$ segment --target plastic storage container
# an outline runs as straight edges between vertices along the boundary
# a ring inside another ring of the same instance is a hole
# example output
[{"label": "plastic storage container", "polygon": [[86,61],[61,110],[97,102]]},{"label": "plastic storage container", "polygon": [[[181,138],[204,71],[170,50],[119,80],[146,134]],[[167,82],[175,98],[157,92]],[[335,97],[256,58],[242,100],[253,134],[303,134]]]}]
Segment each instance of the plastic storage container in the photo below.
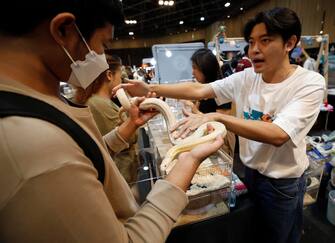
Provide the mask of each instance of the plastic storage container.
[{"label": "plastic storage container", "polygon": [[320,159],[317,159],[313,158],[307,151],[307,153],[309,160],[309,166],[305,173],[306,179],[306,192],[304,196],[304,206],[310,205],[316,202],[317,201],[320,185],[323,176],[324,170],[324,165],[325,161]]},{"label": "plastic storage container", "polygon": [[192,180],[191,184],[186,193],[189,199],[189,203],[183,211],[174,226],[178,226],[202,221],[212,217],[229,213],[229,200],[232,186],[231,182],[232,170],[232,159],[229,155],[222,151],[218,151],[201,164]]},{"label": "plastic storage container", "polygon": [[335,190],[333,190],[329,192],[328,201],[327,214],[327,218],[331,224],[335,225]]},{"label": "plastic storage container", "polygon": [[[220,151],[210,157],[210,159],[213,164],[200,168],[197,172],[200,176],[209,174],[214,175],[224,175],[226,178],[225,183],[213,183],[195,185],[195,189],[190,187],[186,194],[190,201],[179,217],[175,225],[178,226],[197,222],[228,213],[229,213],[230,209],[229,201],[232,187],[231,181],[232,159],[225,152]],[[160,175],[154,176],[155,174],[154,166],[144,166],[139,169],[140,174],[139,176],[140,180],[130,184],[133,193],[138,203],[142,204],[156,181],[165,177],[165,175]],[[141,150],[140,155],[141,157],[146,156],[140,160],[147,160],[147,157],[154,158],[154,150],[147,149],[145,150]],[[147,162],[146,164],[151,164],[151,161]],[[148,153],[151,156],[147,156]],[[157,161],[152,161],[154,163]]]},{"label": "plastic storage container", "polygon": [[[176,225],[182,225],[204,220],[213,217],[224,214],[229,212],[229,200],[231,189],[233,160],[227,153],[219,150],[200,165],[188,191],[186,193],[189,199],[189,203],[177,221]],[[149,121],[148,125],[146,129],[146,133],[149,138],[153,161],[152,174],[156,176],[152,182],[156,179],[166,177],[165,171],[160,171],[160,166],[163,159],[167,152],[172,146],[168,137],[167,130],[165,126],[165,122],[161,117],[161,121],[157,122]],[[148,184],[148,178],[145,184]],[[171,103],[169,99],[167,103]],[[140,184],[137,184],[137,189]]]}]

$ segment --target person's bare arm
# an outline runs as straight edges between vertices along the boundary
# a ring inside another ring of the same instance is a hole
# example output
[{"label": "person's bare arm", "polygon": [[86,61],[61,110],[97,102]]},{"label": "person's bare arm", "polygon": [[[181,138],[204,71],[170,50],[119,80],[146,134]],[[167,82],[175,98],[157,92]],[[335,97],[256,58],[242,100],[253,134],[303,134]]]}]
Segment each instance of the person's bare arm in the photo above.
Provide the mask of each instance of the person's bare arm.
[{"label": "person's bare arm", "polygon": [[236,135],[244,137],[248,139],[257,141],[259,142],[271,144],[275,146],[280,146],[290,139],[289,135],[277,125],[269,122],[260,121],[246,120],[232,116],[219,113],[210,113],[206,114],[193,114],[177,123],[171,130],[179,129],[175,137],[185,137],[199,126],[204,123],[210,121],[216,121],[220,122],[224,124],[228,130],[236,134]]},{"label": "person's bare arm", "polygon": [[149,85],[149,91],[155,93],[159,96],[168,97],[178,99],[197,100],[201,100],[207,98],[214,98],[215,94],[213,90],[209,84],[205,84],[188,82],[189,83],[172,84],[160,85],[152,84],[154,85]]},{"label": "person's bare arm", "polygon": [[119,85],[112,90],[114,95],[118,89],[122,88],[126,90],[131,96],[146,96],[149,92],[154,93],[158,96],[180,99],[197,100],[208,98],[214,98],[215,94],[213,90],[209,84],[204,84],[189,82],[185,83],[173,84],[158,84],[160,85],[152,84],[146,84],[145,82],[137,80],[128,80],[128,82],[123,84]]},{"label": "person's bare arm", "polygon": [[228,130],[238,135],[246,138],[252,140],[277,146],[281,146],[290,139],[289,135],[277,125],[273,123],[269,122],[249,120],[246,120],[232,116],[218,113],[214,113],[214,120],[221,122],[225,125]]}]

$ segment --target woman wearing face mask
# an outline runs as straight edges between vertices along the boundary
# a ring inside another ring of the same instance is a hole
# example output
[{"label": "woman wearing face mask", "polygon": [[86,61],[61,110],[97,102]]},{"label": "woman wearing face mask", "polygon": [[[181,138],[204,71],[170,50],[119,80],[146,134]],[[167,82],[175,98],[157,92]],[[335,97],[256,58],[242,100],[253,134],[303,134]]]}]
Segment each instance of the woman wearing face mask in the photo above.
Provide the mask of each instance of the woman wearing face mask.
[{"label": "woman wearing face mask", "polygon": [[[83,104],[86,103],[90,109],[93,115],[93,117],[101,134],[105,135],[121,124],[119,113],[120,108],[117,104],[113,102],[111,93],[112,89],[121,83],[121,70],[122,64],[121,60],[118,56],[106,54],[107,61],[110,68],[100,75],[93,85],[92,85],[86,90],[78,88],[76,94],[76,101]],[[128,183],[135,182],[137,173],[138,163],[136,152],[136,147],[137,137],[135,133],[129,141],[130,148],[126,149],[119,153],[113,155],[113,159],[121,173]]]},{"label": "woman wearing face mask", "polygon": [[63,129],[38,117],[27,117],[17,113],[0,119],[0,242],[149,242],[157,243],[165,241],[178,216],[187,204],[186,191],[196,170],[203,159],[218,149],[223,141],[219,136],[215,142],[197,147],[191,151],[180,154],[179,159],[183,163],[177,163],[167,177],[157,181],[141,206],[137,205],[130,189],[111,158],[110,153],[117,153],[129,147],[129,141],[135,131],[153,115],[139,110],[141,98],[132,104],[126,121],[102,137],[88,108],[75,106],[60,97],[60,80],[67,80],[72,84],[87,89],[95,85],[94,81],[109,67],[104,54],[104,46],[112,39],[114,26],[123,23],[122,8],[119,0],[56,0],[40,1],[14,0],[7,1],[0,16],[0,111],[9,102],[16,101],[3,99],[4,95],[10,93],[16,97],[24,97],[42,102],[48,107],[52,107],[83,130],[100,152],[104,175],[101,180],[101,170],[96,170],[96,157],[87,155],[79,144]]}]

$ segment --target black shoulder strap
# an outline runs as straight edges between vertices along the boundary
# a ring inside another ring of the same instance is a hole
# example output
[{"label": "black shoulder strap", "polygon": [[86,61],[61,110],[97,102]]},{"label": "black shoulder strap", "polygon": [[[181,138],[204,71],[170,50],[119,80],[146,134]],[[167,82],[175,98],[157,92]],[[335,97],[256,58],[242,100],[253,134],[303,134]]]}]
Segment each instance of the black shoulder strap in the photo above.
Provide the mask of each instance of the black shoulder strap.
[{"label": "black shoulder strap", "polygon": [[0,91],[0,117],[16,116],[31,117],[47,121],[59,127],[69,134],[83,150],[85,154],[92,162],[98,172],[98,180],[102,183],[104,182],[105,170],[104,161],[100,150],[95,142],[80,126],[64,113],[52,106],[40,100],[27,96],[11,92]]}]

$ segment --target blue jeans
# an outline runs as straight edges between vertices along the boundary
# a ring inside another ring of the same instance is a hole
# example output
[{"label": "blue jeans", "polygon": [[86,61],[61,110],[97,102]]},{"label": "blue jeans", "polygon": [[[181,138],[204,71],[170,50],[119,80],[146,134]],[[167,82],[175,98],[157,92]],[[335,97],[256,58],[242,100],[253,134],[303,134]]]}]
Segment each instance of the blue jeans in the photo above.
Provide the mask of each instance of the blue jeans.
[{"label": "blue jeans", "polygon": [[304,175],[299,178],[277,179],[270,178],[260,174],[258,171],[246,167],[245,178],[246,185],[255,204],[256,211],[255,217],[256,221],[254,225],[255,226],[254,235],[257,239],[255,242],[274,243],[299,243],[303,227],[303,199],[306,187],[306,184]]}]

